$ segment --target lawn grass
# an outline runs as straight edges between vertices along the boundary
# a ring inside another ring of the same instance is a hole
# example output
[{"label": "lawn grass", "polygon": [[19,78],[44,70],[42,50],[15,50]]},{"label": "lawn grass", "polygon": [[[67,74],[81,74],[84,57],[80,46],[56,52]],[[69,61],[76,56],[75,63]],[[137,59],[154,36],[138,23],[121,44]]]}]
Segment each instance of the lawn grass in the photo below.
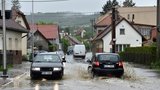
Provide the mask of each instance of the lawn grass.
[{"label": "lawn grass", "polygon": [[[7,65],[7,69],[13,68],[13,66],[14,65],[11,64]],[[0,65],[0,71],[3,71],[3,65]]]}]

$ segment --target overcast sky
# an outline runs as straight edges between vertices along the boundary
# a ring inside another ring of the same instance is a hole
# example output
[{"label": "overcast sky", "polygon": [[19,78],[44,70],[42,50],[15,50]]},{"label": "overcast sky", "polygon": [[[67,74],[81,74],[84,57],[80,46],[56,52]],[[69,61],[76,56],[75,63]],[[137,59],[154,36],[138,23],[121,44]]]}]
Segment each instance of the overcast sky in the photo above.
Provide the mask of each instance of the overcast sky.
[{"label": "overcast sky", "polygon": [[[109,0],[71,0],[63,1],[53,0],[53,2],[34,2],[34,12],[64,12],[68,11],[73,12],[83,12],[90,13],[103,11],[102,10],[103,5]],[[136,6],[155,6],[157,0],[134,0],[132,1],[136,3]],[[21,11],[27,14],[31,13],[32,11],[32,3],[30,2],[20,2],[21,6]],[[118,1],[121,6],[124,0],[116,0]],[[31,0],[18,0],[21,1],[33,1]],[[37,0],[33,0],[36,1],[37,1]],[[10,0],[6,0],[8,1]],[[39,1],[41,0],[38,0]]]}]

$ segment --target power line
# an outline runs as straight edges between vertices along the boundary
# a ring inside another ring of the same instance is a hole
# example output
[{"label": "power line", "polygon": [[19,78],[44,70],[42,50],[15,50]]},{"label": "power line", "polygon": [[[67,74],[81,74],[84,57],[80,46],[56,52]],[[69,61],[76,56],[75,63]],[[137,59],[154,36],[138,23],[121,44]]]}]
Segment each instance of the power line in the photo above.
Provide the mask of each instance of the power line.
[{"label": "power line", "polygon": [[52,2],[65,1],[69,1],[67,0],[35,0],[33,1],[29,0],[23,1],[19,0],[19,2]]}]

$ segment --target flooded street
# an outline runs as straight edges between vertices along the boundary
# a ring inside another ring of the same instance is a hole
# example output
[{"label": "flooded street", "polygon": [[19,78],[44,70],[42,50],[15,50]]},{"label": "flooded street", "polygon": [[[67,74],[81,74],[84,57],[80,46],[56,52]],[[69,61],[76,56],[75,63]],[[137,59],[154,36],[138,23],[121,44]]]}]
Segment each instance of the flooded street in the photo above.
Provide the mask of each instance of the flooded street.
[{"label": "flooded street", "polygon": [[[20,78],[15,78],[12,83],[10,83],[0,88],[2,90],[159,90],[160,79],[159,74],[152,70],[139,67],[134,67],[134,66],[127,63],[125,63],[125,73],[123,77],[122,78],[118,78],[101,76],[96,77],[93,79],[91,79],[91,77],[88,73],[87,68],[88,64],[83,60],[78,59],[74,60],[72,56],[72,55],[66,56],[66,62],[64,65],[65,65],[65,69],[64,76],[62,80],[56,80],[58,79],[52,80],[43,79],[37,80],[31,80],[30,78],[29,71]],[[30,67],[30,64],[27,66]]]}]

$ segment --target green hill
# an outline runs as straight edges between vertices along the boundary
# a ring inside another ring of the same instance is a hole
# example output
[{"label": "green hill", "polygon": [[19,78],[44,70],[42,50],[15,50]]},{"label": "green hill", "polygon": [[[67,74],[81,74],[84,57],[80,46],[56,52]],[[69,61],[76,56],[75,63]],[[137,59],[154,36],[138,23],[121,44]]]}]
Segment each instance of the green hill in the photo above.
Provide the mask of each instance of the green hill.
[{"label": "green hill", "polygon": [[[80,26],[84,25],[84,26],[88,25],[92,25],[91,24],[90,20],[92,19],[96,19],[100,14],[99,13],[93,14],[87,14],[89,15],[81,13],[65,12],[59,12],[57,13],[37,13],[33,14],[34,22],[36,23],[40,22],[51,23],[56,23],[61,26],[63,27],[64,26],[72,26],[70,27],[75,26]],[[29,23],[31,23],[32,17],[32,15],[28,15],[26,16]]]}]

